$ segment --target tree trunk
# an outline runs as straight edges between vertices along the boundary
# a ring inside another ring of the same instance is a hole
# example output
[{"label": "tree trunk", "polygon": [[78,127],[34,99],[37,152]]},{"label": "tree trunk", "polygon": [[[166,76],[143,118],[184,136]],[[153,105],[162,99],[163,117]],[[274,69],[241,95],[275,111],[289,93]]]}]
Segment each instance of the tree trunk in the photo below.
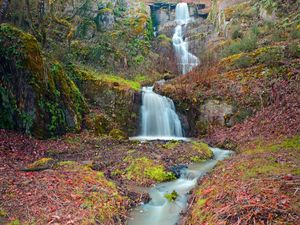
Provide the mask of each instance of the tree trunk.
[{"label": "tree trunk", "polygon": [[2,23],[4,16],[8,8],[10,0],[3,0],[0,10],[0,23]]},{"label": "tree trunk", "polygon": [[47,41],[47,37],[45,27],[45,23],[44,19],[45,13],[45,2],[44,0],[40,0],[39,3],[38,7],[39,13],[39,22],[41,29],[42,40],[42,44],[43,48],[45,46]]}]

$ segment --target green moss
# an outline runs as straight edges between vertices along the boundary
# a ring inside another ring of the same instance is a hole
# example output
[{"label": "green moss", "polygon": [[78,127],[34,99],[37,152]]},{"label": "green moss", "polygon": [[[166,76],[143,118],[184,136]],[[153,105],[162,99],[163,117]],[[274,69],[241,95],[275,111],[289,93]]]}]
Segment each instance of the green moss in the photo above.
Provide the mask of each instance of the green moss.
[{"label": "green moss", "polygon": [[7,216],[7,212],[2,208],[0,208],[0,219],[2,217],[6,217]]},{"label": "green moss", "polygon": [[[49,63],[50,70],[43,58],[42,52],[37,41],[33,36],[7,24],[1,24],[0,29],[0,57],[8,66],[1,68],[5,72],[0,76],[4,81],[4,86],[10,95],[9,96],[1,90],[1,98],[5,100],[9,100],[9,102],[5,101],[5,105],[1,107],[7,111],[11,111],[15,117],[15,123],[13,128],[20,129],[37,137],[42,138],[64,133],[67,131],[77,131],[81,128],[82,116],[85,112],[87,108],[82,96],[74,82],[67,77],[62,66],[57,62]],[[7,118],[3,123],[7,123],[10,118]],[[14,81],[18,79],[17,85]],[[15,77],[17,73],[18,77]]]},{"label": "green moss", "polygon": [[178,194],[174,189],[171,193],[167,193],[163,196],[170,202],[172,202],[176,200],[178,196]]},{"label": "green moss", "polygon": [[114,129],[109,132],[109,136],[110,136],[115,139],[122,140],[127,139],[127,135],[122,131],[118,129]]},{"label": "green moss", "polygon": [[197,205],[200,207],[204,206],[206,204],[207,200],[208,199],[201,199],[201,198],[197,201]]},{"label": "green moss", "polygon": [[248,148],[247,147],[244,151],[243,149],[243,153],[251,155],[252,154],[267,152],[275,152],[275,153],[279,151],[284,150],[300,151],[300,136],[294,136],[296,137],[288,138],[284,139],[280,141],[276,141],[275,139],[274,143],[266,143],[262,141],[258,140],[255,142],[253,142],[254,147]]},{"label": "green moss", "polygon": [[94,133],[97,135],[101,135],[108,134],[109,131],[111,126],[110,122],[106,117],[105,115],[101,114],[99,115],[95,115],[91,120],[89,123],[88,128],[94,130]]},{"label": "green moss", "polygon": [[157,38],[159,40],[160,44],[160,45],[164,46],[169,47],[172,42],[172,39],[168,37],[164,34],[160,34]]},{"label": "green moss", "polygon": [[133,159],[132,157],[129,157],[124,160],[126,161],[130,161],[130,165],[126,168],[126,176],[129,180],[133,180],[142,182],[148,179],[158,182],[168,181],[171,180],[176,179],[175,175],[174,174],[170,172],[166,172],[163,166],[155,164],[153,161],[145,157]]},{"label": "green moss", "polygon": [[199,153],[199,157],[198,155],[197,158],[199,160],[204,160],[209,159],[213,157],[213,153],[209,146],[205,143],[201,142],[192,142],[192,146],[194,150],[195,150]]},{"label": "green moss", "polygon": [[111,13],[112,11],[112,9],[110,8],[103,8],[105,9],[101,9],[99,12],[100,15],[107,13]]},{"label": "green moss", "polygon": [[180,144],[180,142],[178,141],[171,141],[167,142],[167,143],[163,145],[163,148],[170,149],[168,150],[173,149],[179,146]]},{"label": "green moss", "polygon": [[265,160],[264,163],[258,165],[258,163],[257,163],[253,166],[251,168],[247,168],[244,174],[245,179],[250,178],[256,177],[259,175],[263,175],[261,176],[268,175],[274,175],[285,174],[287,170],[286,166],[284,166],[276,162],[269,160],[266,162]]},{"label": "green moss", "polygon": [[8,225],[21,225],[20,221],[17,219],[18,220],[14,220],[8,223]]},{"label": "green moss", "polygon": [[151,179],[156,181],[159,182],[167,181],[175,179],[175,178],[174,174],[170,172],[166,172],[164,168],[161,166],[153,166],[153,167],[145,169],[145,175]]},{"label": "green moss", "polygon": [[135,81],[129,80],[127,80],[121,77],[112,75],[105,75],[100,78],[108,82],[112,83],[116,82],[117,83],[121,86],[127,86],[127,87],[137,91],[140,91],[141,87],[140,83]]},{"label": "green moss", "polygon": [[234,66],[237,68],[245,68],[250,67],[253,63],[253,59],[252,59],[249,57],[245,55],[244,55],[239,58],[235,60],[234,61]]},{"label": "green moss", "polygon": [[73,161],[60,161],[62,162],[58,162],[55,166],[56,170],[58,168],[64,167],[65,168],[74,168],[79,165],[77,162]]},{"label": "green moss", "polygon": [[190,158],[191,162],[198,163],[200,163],[206,161],[206,160],[199,156],[191,156]]},{"label": "green moss", "polygon": [[257,154],[266,154],[271,155],[280,153],[289,155],[296,158],[300,151],[300,136],[294,136],[296,137],[281,139],[283,140],[276,140],[272,143],[268,142],[267,143],[261,140],[258,140],[252,143],[251,142],[251,146],[241,152],[244,154],[250,155],[251,157],[255,157],[250,164],[243,164],[239,166],[239,170],[243,171],[243,175],[244,179],[247,179],[259,176],[263,176],[292,174],[296,175],[299,174],[299,168],[292,166],[287,162],[282,163],[276,159],[278,158],[270,157],[258,157]]},{"label": "green moss", "polygon": [[54,164],[54,160],[51,158],[42,158],[38,160],[28,165],[27,164],[27,169],[32,170],[38,170],[48,168],[52,165]]},{"label": "green moss", "polygon": [[111,172],[111,175],[114,176],[123,175],[124,173],[125,172],[118,169],[115,170]]},{"label": "green moss", "polygon": [[1,102],[0,107],[0,128],[11,129],[15,128],[16,124],[15,117],[16,119],[16,113],[18,116],[18,110],[16,104],[15,98],[10,94],[8,90],[0,86],[0,98]]}]

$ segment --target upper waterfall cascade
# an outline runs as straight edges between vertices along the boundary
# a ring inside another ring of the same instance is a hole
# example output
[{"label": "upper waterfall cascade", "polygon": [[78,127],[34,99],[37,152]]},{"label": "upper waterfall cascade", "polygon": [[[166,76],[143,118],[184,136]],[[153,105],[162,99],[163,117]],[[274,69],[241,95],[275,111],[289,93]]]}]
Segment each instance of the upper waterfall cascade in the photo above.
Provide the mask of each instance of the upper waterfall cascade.
[{"label": "upper waterfall cascade", "polygon": [[175,52],[178,63],[179,66],[182,74],[185,74],[189,72],[200,63],[199,59],[194,55],[188,51],[189,49],[189,45],[187,38],[184,37],[186,28],[188,23],[190,22],[189,9],[187,3],[180,3],[176,5],[175,15],[176,13],[176,21],[177,25],[175,29],[175,32],[172,39]]}]

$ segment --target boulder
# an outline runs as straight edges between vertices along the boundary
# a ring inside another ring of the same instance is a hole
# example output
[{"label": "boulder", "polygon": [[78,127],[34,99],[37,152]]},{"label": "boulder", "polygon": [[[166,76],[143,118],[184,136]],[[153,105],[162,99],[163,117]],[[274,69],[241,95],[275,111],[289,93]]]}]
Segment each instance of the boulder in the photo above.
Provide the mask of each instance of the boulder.
[{"label": "boulder", "polygon": [[45,61],[37,41],[33,36],[7,24],[1,24],[0,27],[0,90],[0,128],[13,129],[20,130],[39,138],[43,138],[64,133],[68,131],[80,131],[83,116],[87,109],[85,101],[74,82],[69,78],[61,65],[56,61]]},{"label": "boulder", "polygon": [[228,126],[232,126],[232,122],[231,118],[234,112],[233,107],[232,105],[227,104],[227,103],[216,100],[208,100],[207,102],[203,104],[200,108],[200,115],[199,119],[198,124],[200,127],[200,129],[205,129],[205,126],[207,129],[207,126],[211,125]]}]

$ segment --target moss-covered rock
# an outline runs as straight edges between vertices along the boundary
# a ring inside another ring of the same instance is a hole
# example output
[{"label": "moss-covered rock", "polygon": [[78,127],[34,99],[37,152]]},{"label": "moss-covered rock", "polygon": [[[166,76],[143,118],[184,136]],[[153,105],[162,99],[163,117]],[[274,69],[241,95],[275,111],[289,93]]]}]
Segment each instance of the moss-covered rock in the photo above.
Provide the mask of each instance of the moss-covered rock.
[{"label": "moss-covered rock", "polygon": [[109,134],[109,132],[112,128],[112,124],[113,124],[106,115],[102,114],[90,114],[86,119],[85,123],[87,128],[95,133],[95,135],[99,136],[107,134]]},{"label": "moss-covered rock", "polygon": [[192,147],[197,153],[196,155],[192,156],[191,157],[191,161],[196,162],[201,162],[212,158],[213,157],[213,153],[212,151],[206,143],[200,142],[192,142]]},{"label": "moss-covered rock", "polygon": [[180,142],[175,140],[173,140],[168,142],[162,146],[163,148],[171,150],[179,146],[180,144]]},{"label": "moss-covered rock", "polygon": [[38,160],[26,166],[27,167],[22,170],[27,171],[38,171],[42,170],[49,169],[54,165],[55,161],[54,159],[50,158],[42,158]]},{"label": "moss-covered rock", "polygon": [[33,36],[7,24],[0,25],[0,77],[1,81],[0,88],[1,97],[0,108],[5,114],[0,123],[2,128],[18,129],[30,133],[39,138],[43,138],[63,133],[67,131],[78,131],[81,127],[82,119],[83,115],[87,108],[84,99],[73,81],[67,77],[62,67],[58,62],[46,63],[44,59],[37,41]]},{"label": "moss-covered rock", "polygon": [[124,160],[131,163],[129,165],[126,169],[126,175],[127,179],[136,181],[140,183],[155,182],[160,182],[172,180],[176,178],[174,174],[171,172],[167,172],[163,166],[155,163],[154,161],[145,157],[137,158],[128,157]]},{"label": "moss-covered rock", "polygon": [[169,202],[172,202],[176,200],[178,196],[178,194],[175,190],[170,193],[166,193],[164,196]]},{"label": "moss-covered rock", "polygon": [[109,136],[110,136],[115,139],[122,140],[126,139],[128,138],[125,132],[122,131],[118,129],[113,129],[109,132]]},{"label": "moss-covered rock", "polygon": [[80,90],[93,108],[99,108],[106,116],[104,117],[114,122],[106,121],[104,125],[106,127],[99,133],[106,133],[108,128],[118,127],[125,131],[129,135],[134,135],[137,129],[138,125],[137,126],[138,119],[141,96],[140,93],[140,85],[138,82],[111,75],[103,74],[70,65],[67,69],[70,77],[72,77],[78,85]]}]

